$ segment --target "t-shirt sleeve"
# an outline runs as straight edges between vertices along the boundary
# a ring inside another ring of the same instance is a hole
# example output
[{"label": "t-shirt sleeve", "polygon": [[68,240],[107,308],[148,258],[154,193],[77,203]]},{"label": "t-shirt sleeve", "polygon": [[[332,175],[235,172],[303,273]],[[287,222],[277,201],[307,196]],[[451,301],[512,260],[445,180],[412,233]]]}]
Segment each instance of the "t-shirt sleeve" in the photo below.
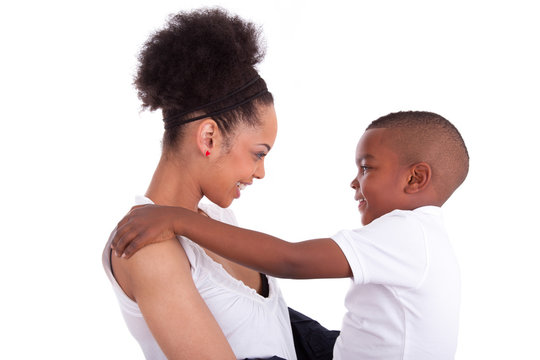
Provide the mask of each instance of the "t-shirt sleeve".
[{"label": "t-shirt sleeve", "polygon": [[421,224],[414,216],[403,211],[394,211],[379,218],[362,228],[354,230],[342,230],[331,238],[338,244],[345,255],[352,269],[354,282],[358,284],[376,284],[414,288],[419,286],[423,280],[429,261],[424,232]]}]

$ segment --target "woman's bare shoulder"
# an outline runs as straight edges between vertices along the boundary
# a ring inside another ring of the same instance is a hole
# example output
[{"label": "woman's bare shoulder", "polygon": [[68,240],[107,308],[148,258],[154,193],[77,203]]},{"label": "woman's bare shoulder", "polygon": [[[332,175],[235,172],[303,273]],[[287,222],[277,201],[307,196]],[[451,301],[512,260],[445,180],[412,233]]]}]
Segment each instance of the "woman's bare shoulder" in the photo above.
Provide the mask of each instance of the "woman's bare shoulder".
[{"label": "woman's bare shoulder", "polygon": [[162,282],[168,279],[179,278],[191,279],[190,265],[182,245],[175,239],[171,239],[166,241],[149,245],[144,247],[128,259],[115,256],[113,251],[111,255],[111,265],[115,279],[128,297],[136,302],[136,289],[147,288],[157,281]]},{"label": "woman's bare shoulder", "polygon": [[234,355],[221,329],[196,288],[191,274],[190,265],[182,245],[175,239],[149,245],[140,250],[128,259],[113,256],[112,263],[117,281],[129,297],[137,303],[152,334],[167,357],[171,359],[214,358],[235,359]]}]

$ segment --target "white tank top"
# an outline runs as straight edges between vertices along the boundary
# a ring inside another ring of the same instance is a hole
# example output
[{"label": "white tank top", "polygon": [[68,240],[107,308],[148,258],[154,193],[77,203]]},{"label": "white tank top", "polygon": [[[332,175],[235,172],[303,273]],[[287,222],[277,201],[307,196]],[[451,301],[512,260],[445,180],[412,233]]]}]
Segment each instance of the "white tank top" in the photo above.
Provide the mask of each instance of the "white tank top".
[{"label": "white tank top", "polygon": [[[260,295],[253,289],[229,275],[221,265],[209,257],[201,247],[185,237],[178,238],[185,251],[191,266],[193,281],[226,337],[237,359],[270,357],[275,355],[290,360],[296,359],[288,310],[275,279],[268,276],[269,296],[266,298]],[[125,321],[131,333],[139,343],[147,359],[166,359],[166,358],[150,331],[137,304],[126,295],[116,281],[111,271],[110,250],[111,236],[103,252],[103,265],[116,295]],[[236,220],[231,210],[208,204],[200,204],[201,209],[213,219],[236,226]],[[136,200],[137,205],[152,203],[150,199],[138,196]]]}]

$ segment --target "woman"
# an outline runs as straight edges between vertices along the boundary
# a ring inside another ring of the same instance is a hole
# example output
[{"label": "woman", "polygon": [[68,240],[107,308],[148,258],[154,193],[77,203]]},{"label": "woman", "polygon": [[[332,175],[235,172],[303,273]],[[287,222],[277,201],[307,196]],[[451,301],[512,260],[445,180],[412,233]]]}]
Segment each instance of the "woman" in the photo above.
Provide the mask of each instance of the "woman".
[{"label": "woman", "polygon": [[[178,14],[170,18],[166,27],[153,35],[143,47],[135,83],[144,108],[162,111],[165,125],[162,155],[145,196],[138,199],[137,204],[154,203],[188,208],[224,222],[236,223],[232,212],[226,209],[245,187],[265,176],[264,159],[274,143],[277,125],[272,96],[254,67],[264,56],[258,42],[259,31],[252,25],[217,8]],[[110,239],[104,251],[103,262],[120,304],[127,325],[148,359],[219,359],[280,357],[286,359],[296,359],[288,310],[274,279],[229,261],[202,248],[185,238],[158,243],[148,246],[129,259],[111,256]],[[217,206],[203,206],[198,203],[204,195]]]}]

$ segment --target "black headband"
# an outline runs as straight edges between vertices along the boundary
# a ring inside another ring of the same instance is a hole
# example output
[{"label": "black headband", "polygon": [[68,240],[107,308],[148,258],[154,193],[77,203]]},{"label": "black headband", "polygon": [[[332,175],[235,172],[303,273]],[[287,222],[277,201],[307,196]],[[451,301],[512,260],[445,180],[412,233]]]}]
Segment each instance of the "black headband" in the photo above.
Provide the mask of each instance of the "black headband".
[{"label": "black headband", "polygon": [[202,119],[219,115],[232,110],[253,100],[267,93],[268,91],[266,87],[262,90],[255,94],[239,102],[224,108],[205,114],[191,118],[181,120],[182,117],[193,112],[206,108],[224,101],[248,88],[260,79],[259,75],[241,87],[226,95],[218,99],[208,103],[169,117],[163,119],[165,130],[167,130],[177,126]]}]

